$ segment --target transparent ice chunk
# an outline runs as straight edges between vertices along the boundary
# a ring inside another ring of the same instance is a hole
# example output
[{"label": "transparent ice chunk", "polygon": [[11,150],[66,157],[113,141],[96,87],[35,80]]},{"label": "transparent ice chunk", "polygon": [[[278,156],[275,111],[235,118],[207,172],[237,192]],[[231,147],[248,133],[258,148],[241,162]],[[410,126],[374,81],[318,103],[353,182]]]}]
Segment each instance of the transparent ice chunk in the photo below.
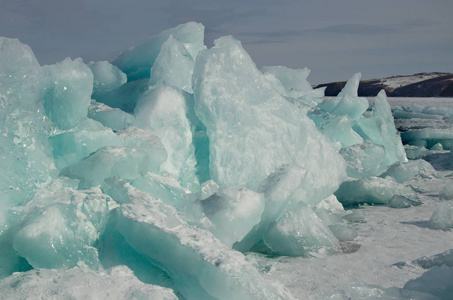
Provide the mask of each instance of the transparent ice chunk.
[{"label": "transparent ice chunk", "polygon": [[148,89],[148,79],[142,79],[128,82],[115,89],[107,91],[100,92],[93,95],[93,97],[96,101],[101,102],[109,106],[114,108],[118,108],[128,113],[133,113],[138,100],[143,93]]},{"label": "transparent ice chunk", "polygon": [[422,159],[413,160],[406,162],[398,162],[394,164],[385,172],[380,177],[392,176],[397,182],[402,183],[413,179],[417,177],[428,179],[437,178],[437,172],[430,163]]},{"label": "transparent ice chunk", "polygon": [[324,94],[324,89],[313,90],[313,88],[307,80],[310,70],[306,68],[302,69],[292,69],[282,66],[264,66],[261,70],[264,76],[272,85],[277,92],[284,97],[298,101],[311,107],[315,106],[322,101]]},{"label": "transparent ice chunk", "polygon": [[57,174],[52,156],[52,152],[47,139],[52,130],[52,124],[46,116],[44,108],[40,99],[40,86],[42,79],[42,70],[37,60],[29,46],[22,44],[19,40],[0,37],[0,166],[2,170],[0,174],[0,244],[5,231],[13,222],[14,216],[9,209],[17,205],[25,205],[42,185],[49,183]]},{"label": "transparent ice chunk", "polygon": [[88,65],[92,72],[94,77],[93,88],[93,96],[95,99],[97,94],[109,91],[118,88],[122,85],[127,82],[127,76],[120,70],[109,62],[107,61],[97,61],[95,62],[90,62]]},{"label": "transparent ice chunk", "polygon": [[384,147],[386,155],[383,161],[383,166],[389,166],[396,162],[404,162],[407,160],[403,146],[399,135],[395,128],[394,121],[386,96],[385,91],[382,90],[373,101],[371,112],[372,116],[362,118],[357,121],[353,129],[358,132],[364,139],[375,144],[381,145]]},{"label": "transparent ice chunk", "polygon": [[358,97],[353,97],[345,95],[339,102],[331,112],[333,114],[341,116],[342,115],[346,115],[350,118],[354,120],[358,120],[369,107],[369,103],[367,99]]},{"label": "transparent ice chunk", "polygon": [[253,227],[260,222],[265,205],[264,196],[244,188],[239,189],[231,187],[220,187],[216,193],[201,201],[201,206],[205,214],[212,222],[214,226],[210,231],[226,245],[230,248],[236,242],[241,241]]},{"label": "transparent ice chunk", "polygon": [[74,267],[80,260],[93,269],[99,269],[100,265],[97,255],[97,250],[93,247],[103,230],[107,219],[108,211],[107,202],[110,198],[101,192],[100,188],[92,188],[88,190],[75,190],[77,183],[66,178],[56,180],[38,192],[28,205],[22,208],[23,221],[15,233],[12,239],[14,250],[27,260],[33,268],[51,268]]},{"label": "transparent ice chunk", "polygon": [[170,35],[168,39],[164,42],[158,55],[151,69],[151,75],[149,83],[151,86],[161,81],[165,82],[167,84],[189,93],[193,93],[192,86],[192,77],[194,66],[195,57],[192,57],[191,53],[186,49],[184,43],[175,39],[173,35]]},{"label": "transparent ice chunk", "polygon": [[361,178],[369,176],[377,176],[387,169],[387,167],[382,165],[382,162],[385,156],[385,151],[383,146],[370,143],[364,143],[342,148],[340,151],[340,153],[343,157],[347,163],[347,173],[349,177],[356,178]]},{"label": "transparent ice chunk", "polygon": [[123,141],[117,136],[116,136],[110,128],[105,127],[100,123],[91,119],[87,119],[78,125],[78,126],[67,131],[58,132],[48,137],[52,148],[56,166],[60,170],[76,163],[85,157],[105,146],[123,146]]},{"label": "transparent ice chunk", "polygon": [[43,85],[43,100],[46,113],[55,126],[61,129],[69,129],[75,127],[81,122],[86,119],[93,89],[93,75],[89,67],[83,63],[82,59],[71,60],[70,57],[56,64],[43,67],[45,81]]},{"label": "transparent ice chunk", "polygon": [[358,89],[361,77],[362,77],[361,73],[356,73],[348,80],[346,84],[337,96],[338,97],[343,97],[348,96],[353,98],[357,98],[358,96]]},{"label": "transparent ice chunk", "polygon": [[120,109],[116,108],[112,108],[104,104],[92,100],[88,112],[88,117],[101,123],[105,126],[110,128],[115,131],[121,130],[127,127],[132,126],[135,121],[134,117],[130,114],[125,112]]},{"label": "transparent ice chunk", "polygon": [[79,187],[84,188],[95,186],[100,186],[106,178],[117,176],[124,179],[128,179],[132,180],[145,175],[150,169],[148,156],[144,153],[135,148],[127,147],[103,147],[75,164],[68,167],[62,170],[61,174],[68,177],[80,180]]},{"label": "transparent ice chunk", "polygon": [[354,181],[347,181],[341,184],[339,189],[335,193],[336,196],[343,205],[354,205],[366,203],[371,204],[386,204],[391,200],[394,195],[398,195],[403,196],[412,200],[417,200],[418,196],[411,188],[398,183],[381,178],[372,176]]},{"label": "transparent ice chunk", "polygon": [[264,241],[269,248],[274,252],[280,255],[297,256],[305,255],[310,252],[326,251],[327,252],[332,251],[334,252],[339,250],[339,245],[338,241],[332,233],[327,225],[325,225],[312,209],[304,203],[300,202],[290,208],[282,217],[270,225],[264,237]]},{"label": "transparent ice chunk", "polygon": [[344,162],[328,139],[318,131],[314,125],[297,106],[282,98],[256,67],[239,42],[231,37],[223,37],[217,40],[213,48],[201,51],[197,58],[194,73],[195,111],[202,123],[206,126],[210,144],[210,178],[221,186],[245,187],[256,192],[263,181],[282,164],[293,164],[307,170],[307,181],[317,181],[317,186],[307,186],[308,193],[314,202],[319,201],[331,194],[343,177],[345,166]]},{"label": "transparent ice chunk", "polygon": [[136,148],[140,151],[148,155],[148,163],[150,170],[156,173],[160,172],[160,167],[166,160],[168,156],[166,151],[163,145],[158,137],[148,132],[136,127],[129,127],[116,133],[119,138],[124,142],[124,146]]},{"label": "transparent ice chunk", "polygon": [[135,126],[143,129],[159,137],[168,154],[168,159],[161,165],[161,171],[169,174],[178,180],[181,185],[192,190],[198,190],[200,184],[196,175],[196,167],[195,150],[192,143],[193,139],[190,121],[187,116],[188,110],[184,94],[176,89],[163,83],[159,83],[144,94],[141,97],[135,109],[135,115],[136,119]]},{"label": "transparent ice chunk", "polygon": [[184,24],[179,25],[174,28],[168,29],[160,33],[144,44],[133,47],[123,52],[123,53],[112,63],[120,68],[123,72],[127,74],[128,81],[131,81],[143,78],[149,78],[151,69],[161,50],[162,46],[168,39],[171,35],[177,40],[182,43],[189,54],[194,59],[199,51],[206,48],[203,43],[204,37],[204,27],[201,23],[189,22]]}]

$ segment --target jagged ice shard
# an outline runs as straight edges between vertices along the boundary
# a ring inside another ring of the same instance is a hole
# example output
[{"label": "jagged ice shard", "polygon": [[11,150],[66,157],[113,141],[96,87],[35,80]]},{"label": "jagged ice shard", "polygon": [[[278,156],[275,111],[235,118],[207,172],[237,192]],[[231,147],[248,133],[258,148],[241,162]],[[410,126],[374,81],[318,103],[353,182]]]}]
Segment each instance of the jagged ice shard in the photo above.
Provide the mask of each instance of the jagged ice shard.
[{"label": "jagged ice shard", "polygon": [[[307,80],[310,70],[281,67],[265,67],[260,71],[238,41],[229,36],[216,39],[214,47],[207,49],[203,42],[204,26],[190,22],[162,32],[145,44],[124,51],[116,60],[85,63],[80,59],[67,59],[53,65],[40,66],[30,48],[13,39],[0,38],[0,165],[3,169],[0,182],[0,279],[0,292],[16,297],[8,282],[19,281],[32,292],[50,292],[63,297],[86,297],[70,288],[74,275],[99,286],[106,280],[111,285],[125,280],[132,288],[117,287],[118,294],[128,298],[187,299],[293,299],[292,295],[278,282],[268,283],[244,255],[250,251],[292,256],[302,256],[312,253],[332,254],[340,251],[340,242],[354,240],[357,234],[342,221],[343,208],[339,201],[353,205],[362,199],[402,207],[409,200],[416,202],[412,193],[388,178],[403,182],[419,176],[437,176],[426,162],[407,163],[384,93],[380,93],[370,108],[367,100],[356,96],[360,74],[355,75],[337,98],[324,99],[324,89],[313,90]],[[53,281],[67,279],[69,284],[56,286]],[[34,282],[45,282],[39,290]],[[390,188],[384,196],[380,190]],[[97,297],[108,297],[100,292]]]},{"label": "jagged ice shard", "polygon": [[[280,166],[288,164],[298,166],[307,171],[305,184],[317,181],[316,185],[307,190],[307,198],[320,201],[332,193],[343,178],[344,170],[343,161],[326,137],[320,133],[302,111],[279,95],[256,67],[239,42],[231,37],[224,37],[215,41],[215,47],[202,51],[197,58],[194,74],[195,108],[197,114],[206,127],[210,143],[210,172],[213,180],[222,186],[242,186],[257,191],[262,182]],[[334,165],[329,162],[336,161]]]}]

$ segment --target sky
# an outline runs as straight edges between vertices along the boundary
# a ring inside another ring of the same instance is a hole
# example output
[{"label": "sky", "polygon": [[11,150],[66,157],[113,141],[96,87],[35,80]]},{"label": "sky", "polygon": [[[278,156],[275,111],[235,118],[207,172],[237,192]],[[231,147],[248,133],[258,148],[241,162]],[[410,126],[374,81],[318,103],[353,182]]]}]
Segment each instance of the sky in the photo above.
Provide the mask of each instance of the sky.
[{"label": "sky", "polygon": [[129,47],[143,43],[161,31],[189,21],[201,22],[205,27],[205,44],[210,48],[217,37],[231,35],[240,41],[258,67],[269,65],[281,65],[293,68],[309,68],[311,72],[308,81],[313,84],[346,80],[357,72],[362,72],[362,79],[368,79],[425,72],[453,72],[453,0],[328,0],[308,1],[286,0],[273,1],[267,0],[231,0],[227,1],[211,0],[72,0],[0,0],[0,36],[16,38],[30,46],[41,64],[51,64],[69,57],[73,58],[82,57],[85,62],[100,60],[112,60]]}]

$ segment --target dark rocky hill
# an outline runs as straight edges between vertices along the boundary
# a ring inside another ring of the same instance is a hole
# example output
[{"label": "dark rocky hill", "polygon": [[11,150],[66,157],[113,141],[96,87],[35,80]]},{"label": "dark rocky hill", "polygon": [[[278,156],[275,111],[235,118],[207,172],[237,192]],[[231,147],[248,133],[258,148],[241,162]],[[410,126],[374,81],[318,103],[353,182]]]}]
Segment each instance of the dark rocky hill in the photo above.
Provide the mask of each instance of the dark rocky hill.
[{"label": "dark rocky hill", "polygon": [[[359,96],[368,97],[374,97],[381,89],[385,89],[387,96],[392,97],[453,97],[453,73],[421,73],[417,74],[404,76],[396,76],[380,79],[364,80],[360,82],[358,92]],[[347,82],[331,82],[333,83],[320,84],[314,88],[327,87],[325,93],[326,96],[335,96],[339,93],[346,83]]]}]

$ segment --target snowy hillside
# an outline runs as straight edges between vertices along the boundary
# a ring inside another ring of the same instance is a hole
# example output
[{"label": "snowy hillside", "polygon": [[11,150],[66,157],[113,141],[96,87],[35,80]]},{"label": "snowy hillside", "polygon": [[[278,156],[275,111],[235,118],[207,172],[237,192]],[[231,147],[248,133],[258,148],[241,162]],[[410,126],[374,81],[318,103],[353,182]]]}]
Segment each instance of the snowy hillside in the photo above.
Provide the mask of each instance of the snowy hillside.
[{"label": "snowy hillside", "polygon": [[[453,97],[453,73],[420,73],[418,74],[403,76],[395,76],[386,78],[366,80],[361,81],[358,91],[359,96],[368,97],[374,96],[382,89],[384,89],[389,97]],[[326,87],[326,96],[336,96],[347,82],[332,82],[334,83],[329,83],[317,85],[315,88]]]}]

